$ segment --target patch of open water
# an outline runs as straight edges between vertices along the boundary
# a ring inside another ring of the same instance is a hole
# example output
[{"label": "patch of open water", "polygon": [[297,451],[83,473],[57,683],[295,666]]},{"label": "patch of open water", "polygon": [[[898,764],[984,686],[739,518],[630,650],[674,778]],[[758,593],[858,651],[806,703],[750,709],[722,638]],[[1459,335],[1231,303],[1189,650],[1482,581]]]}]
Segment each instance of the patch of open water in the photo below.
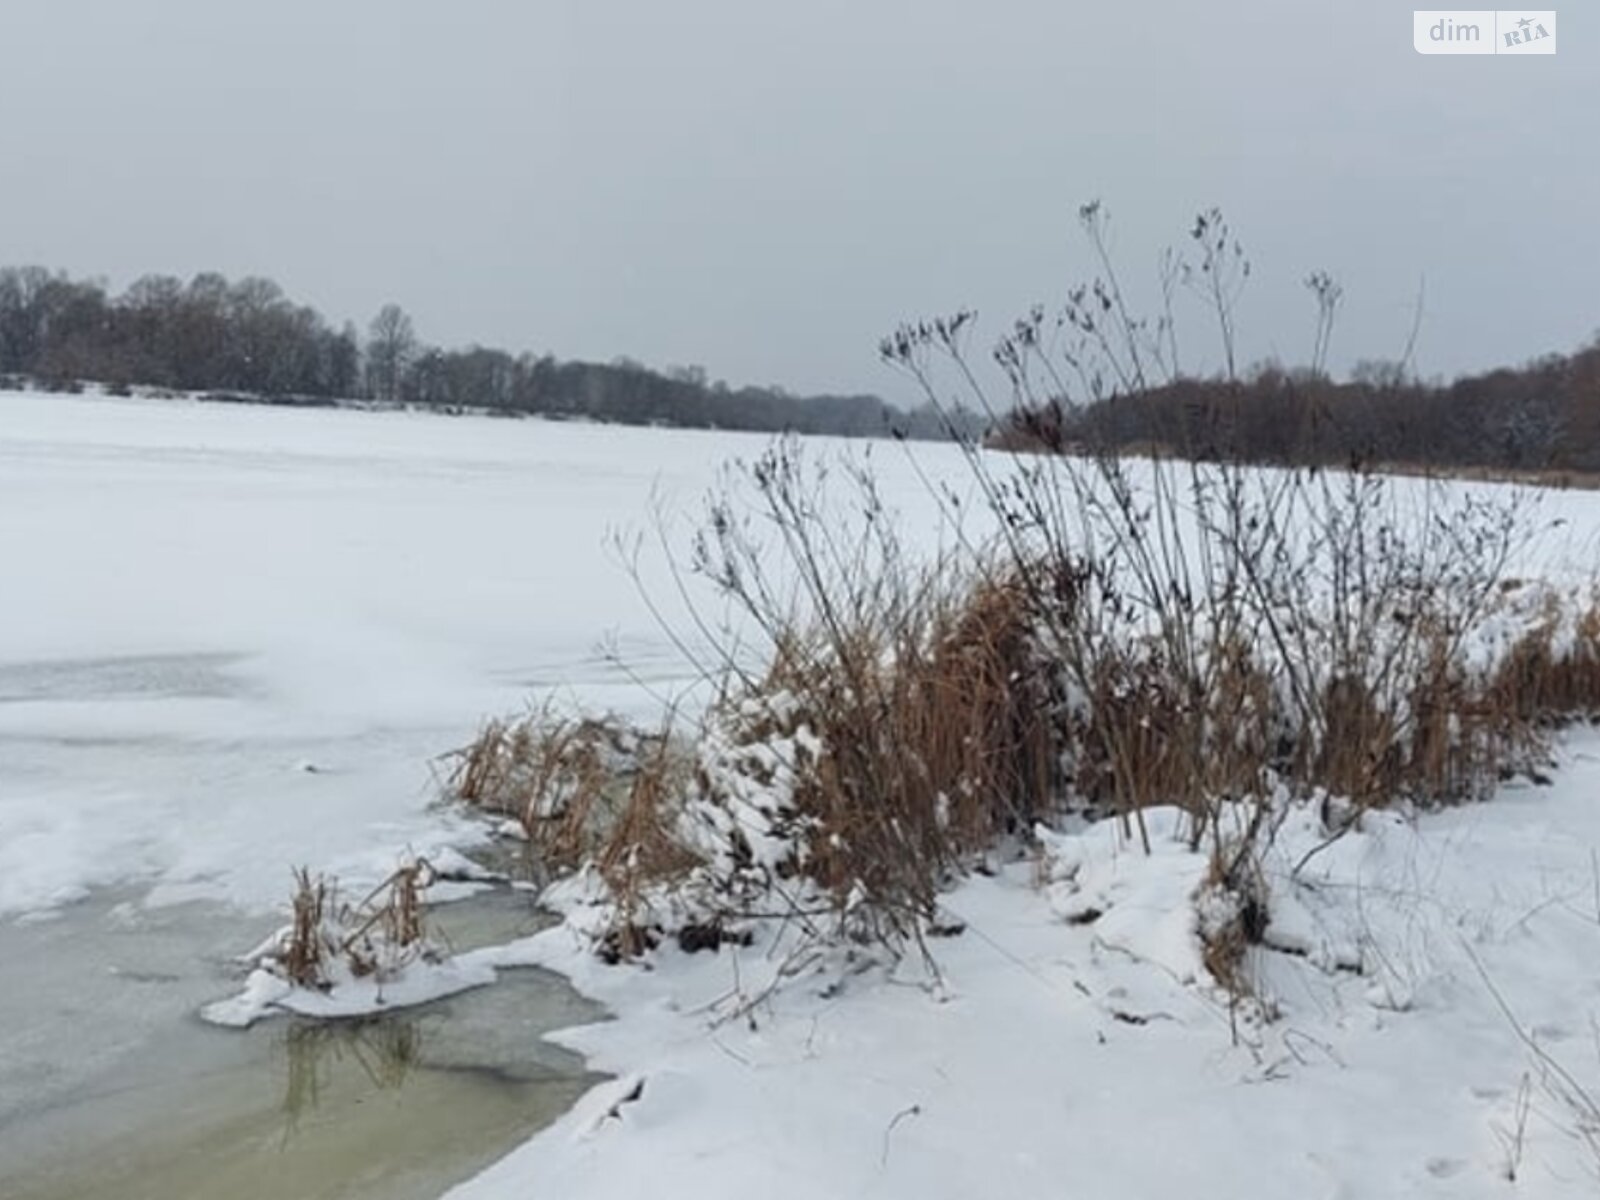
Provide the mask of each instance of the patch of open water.
[{"label": "patch of open water", "polygon": [[[496,1160],[567,1109],[596,1079],[579,1057],[542,1040],[543,1033],[602,1017],[558,977],[536,969],[505,972],[497,984],[421,1007],[367,1019],[326,1023],[274,1020],[242,1032],[211,1029],[193,1013],[237,983],[230,956],[252,945],[268,924],[207,904],[148,909],[115,894],[97,896],[45,921],[0,926],[0,1128],[0,1194],[12,1200],[178,1200],[185,1197],[429,1200]],[[501,890],[438,908],[437,925],[458,951],[527,935],[546,922],[524,893]]]}]

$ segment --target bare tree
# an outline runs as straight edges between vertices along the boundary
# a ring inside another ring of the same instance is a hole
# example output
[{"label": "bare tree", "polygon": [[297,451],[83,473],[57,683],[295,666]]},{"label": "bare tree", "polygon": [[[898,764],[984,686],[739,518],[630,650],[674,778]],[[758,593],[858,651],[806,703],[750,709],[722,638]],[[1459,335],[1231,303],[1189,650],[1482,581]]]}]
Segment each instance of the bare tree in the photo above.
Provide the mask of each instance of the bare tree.
[{"label": "bare tree", "polygon": [[406,370],[418,350],[413,321],[398,305],[391,303],[384,306],[370,324],[367,348],[367,379],[369,392],[376,399],[392,401],[398,398]]}]

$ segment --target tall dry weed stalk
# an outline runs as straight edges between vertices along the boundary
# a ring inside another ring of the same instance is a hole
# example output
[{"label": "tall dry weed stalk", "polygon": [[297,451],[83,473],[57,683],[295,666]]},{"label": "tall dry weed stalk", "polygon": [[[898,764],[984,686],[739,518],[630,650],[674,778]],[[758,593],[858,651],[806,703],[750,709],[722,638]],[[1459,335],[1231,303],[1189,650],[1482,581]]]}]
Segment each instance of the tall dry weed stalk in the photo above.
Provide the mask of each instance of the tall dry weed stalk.
[{"label": "tall dry weed stalk", "polygon": [[[1190,253],[1163,259],[1158,316],[1134,316],[1109,250],[1106,212],[1092,203],[1079,216],[1101,275],[1073,291],[1052,325],[1038,308],[1002,338],[993,356],[1011,386],[1006,405],[996,403],[967,355],[971,313],[902,328],[882,343],[883,358],[909,373],[934,407],[949,406],[941,381],[951,378],[994,420],[1029,425],[1043,454],[994,453],[966,443],[966,459],[999,526],[1007,565],[1023,586],[1065,682],[1078,790],[1127,814],[1157,803],[1179,803],[1206,825],[1219,802],[1264,801],[1279,781],[1349,795],[1360,808],[1404,798],[1434,802],[1480,793],[1505,770],[1524,766],[1536,747],[1525,726],[1505,721],[1487,682],[1467,667],[1469,643],[1494,608],[1512,548],[1530,532],[1530,501],[1522,494],[1487,500],[1426,479],[1400,487],[1356,462],[1345,471],[1248,467],[1232,449],[1239,430],[1225,407],[1186,413],[1179,451],[1131,459],[1107,447],[1051,441],[1074,409],[1153,389],[1181,378],[1173,304],[1182,291],[1198,295],[1215,323],[1227,380],[1237,380],[1235,309],[1251,268],[1221,213],[1201,213],[1191,231]],[[1322,370],[1342,293],[1331,277],[1319,272],[1306,281],[1318,303],[1312,371]],[[1057,602],[1062,579],[1075,580],[1071,605]]]}]

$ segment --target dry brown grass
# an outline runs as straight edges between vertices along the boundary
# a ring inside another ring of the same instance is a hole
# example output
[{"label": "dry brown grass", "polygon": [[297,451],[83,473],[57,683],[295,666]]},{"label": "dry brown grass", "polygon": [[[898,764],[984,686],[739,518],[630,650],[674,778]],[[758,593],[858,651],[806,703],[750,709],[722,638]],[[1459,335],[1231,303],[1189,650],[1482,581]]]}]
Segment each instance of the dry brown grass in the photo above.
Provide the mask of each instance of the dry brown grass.
[{"label": "dry brown grass", "polygon": [[[447,786],[452,794],[476,808],[520,822],[538,865],[552,875],[572,870],[602,853],[632,805],[627,780],[643,762],[658,762],[660,757],[643,738],[616,719],[559,715],[548,705],[518,720],[489,720],[472,743],[448,756]],[[667,739],[654,739],[659,749]]]},{"label": "dry brown grass", "polygon": [[[1006,580],[981,581],[968,593],[931,587],[924,602],[890,622],[874,611],[847,626],[788,630],[764,675],[730,686],[705,719],[732,740],[730,759],[755,788],[769,787],[780,768],[794,780],[787,819],[797,838],[794,857],[779,874],[818,888],[841,914],[850,908],[870,925],[859,936],[914,937],[949,879],[1006,834],[1026,835],[1059,791],[1056,733],[1023,591]],[[731,811],[736,803],[680,743],[665,735],[640,740],[615,724],[558,716],[545,709],[516,722],[489,722],[472,745],[457,752],[447,781],[455,796],[484,810],[520,820],[537,856],[554,875],[592,863],[616,905],[615,921],[601,950],[610,957],[633,957],[662,935],[651,900],[706,862],[681,820],[689,798]],[[803,729],[806,747],[786,763],[760,762],[755,754]],[[750,849],[738,831],[727,833],[734,862],[750,861]],[[746,894],[727,891],[728,918],[759,916],[742,910]]]},{"label": "dry brown grass", "polygon": [[535,866],[548,881],[592,865],[614,903],[611,926],[604,936],[601,952],[612,959],[633,958],[655,944],[663,932],[650,904],[658,889],[678,883],[702,861],[683,836],[681,816],[694,771],[687,749],[673,740],[670,724],[657,734],[643,735],[614,717],[582,717],[558,714],[549,704],[519,719],[487,721],[474,742],[452,754],[446,785],[455,797],[486,812],[518,821],[526,837]]},{"label": "dry brown grass", "polygon": [[1526,724],[1600,714],[1600,599],[1591,598],[1586,609],[1572,618],[1559,647],[1556,639],[1563,630],[1562,612],[1551,603],[1543,620],[1520,638],[1500,664],[1490,689],[1495,706]]},{"label": "dry brown grass", "polygon": [[757,722],[749,736],[763,737],[763,725],[777,725],[787,734],[801,723],[815,736],[816,753],[799,764],[793,804],[807,830],[806,872],[842,909],[859,896],[885,931],[905,936],[933,913],[938,893],[953,875],[1004,835],[1026,832],[1047,811],[1057,790],[1056,738],[1042,672],[1035,658],[1025,595],[1012,581],[981,580],[960,605],[941,597],[900,626],[874,621],[840,631],[817,631],[787,640],[765,678],[735,701],[746,709],[778,696],[771,722]]},{"label": "dry brown grass", "polygon": [[690,774],[689,761],[663,735],[637,763],[624,799],[596,852],[594,863],[616,906],[605,952],[617,959],[634,958],[649,947],[658,932],[648,893],[658,886],[670,887],[684,879],[702,860],[684,842],[679,821]]},{"label": "dry brown grass", "polygon": [[356,979],[381,974],[427,952],[428,943],[424,894],[435,878],[433,868],[425,858],[401,866],[355,906],[340,902],[335,884],[302,868],[295,870],[296,887],[292,902],[293,919],[274,955],[284,975],[297,986],[325,990],[333,983],[336,965],[342,964]]},{"label": "dry brown grass", "polygon": [[280,952],[280,962],[288,979],[300,987],[322,987],[326,974],[325,968],[330,949],[324,936],[325,921],[332,898],[331,885],[321,877],[313,878],[308,869],[302,867],[295,870],[295,890],[292,902],[293,919],[287,939]]},{"label": "dry brown grass", "polygon": [[429,861],[420,858],[398,868],[359,904],[343,916],[344,934],[339,948],[357,978],[375,974],[383,968],[385,954],[404,953],[426,942],[424,891],[434,882],[435,874]]}]

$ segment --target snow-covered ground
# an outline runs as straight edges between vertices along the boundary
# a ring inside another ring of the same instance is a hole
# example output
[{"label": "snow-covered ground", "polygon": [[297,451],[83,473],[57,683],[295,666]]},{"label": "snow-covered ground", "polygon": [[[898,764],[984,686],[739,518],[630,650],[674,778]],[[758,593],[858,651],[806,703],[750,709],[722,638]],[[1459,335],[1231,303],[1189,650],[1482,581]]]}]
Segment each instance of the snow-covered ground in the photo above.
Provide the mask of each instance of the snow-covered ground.
[{"label": "snow-covered ground", "polygon": [[[536,1193],[569,1197],[1061,1196],[1169,1198],[1594,1196],[1600,1187],[1600,1129],[1555,1094],[1575,1083],[1600,1096],[1600,736],[1571,738],[1556,785],[1507,790],[1493,802],[1407,821],[1383,814],[1312,862],[1297,888],[1284,875],[1314,840],[1310,819],[1285,825],[1274,879],[1282,920],[1252,964],[1282,1012],[1274,1025],[1233,1029],[1226,1002],[1200,975],[1186,898],[1205,872],[1205,859],[1158,835],[1151,859],[1120,843],[1109,823],[1055,845],[1058,866],[1024,864],[966,884],[948,899],[967,932],[934,944],[944,988],[933,992],[870,974],[803,973],[763,1000],[779,964],[761,946],[711,955],[660,954],[650,969],[600,966],[559,929],[542,936],[546,959],[621,1015],[557,1038],[618,1077],[507,1160],[451,1194],[451,1200],[502,1200]],[[1089,907],[1104,913],[1090,924],[1071,922]]]},{"label": "snow-covered ground", "polygon": [[[1283,1014],[1272,1026],[1235,1029],[1224,1002],[1197,972],[1186,895],[1205,865],[1171,843],[1147,861],[1100,828],[951,896],[966,933],[935,943],[943,989],[878,974],[801,976],[761,999],[777,964],[763,946],[691,957],[667,950],[646,969],[601,967],[558,928],[513,953],[564,970],[619,1018],[561,1037],[619,1078],[455,1196],[471,1200],[518,1196],[721,1195],[1443,1196],[1594,1195],[1600,1182],[1559,1071],[1600,1095],[1600,738],[1574,734],[1554,787],[1508,789],[1491,803],[1405,822],[1383,816],[1315,860],[1301,887],[1281,879],[1273,941],[1254,963]],[[100,885],[138,885],[146,905],[205,898],[263,911],[283,904],[292,864],[335,870],[354,883],[387,875],[399,851],[471,842],[478,828],[434,806],[429,759],[466,739],[481,716],[512,710],[547,688],[644,716],[693,677],[606,544],[610,532],[649,531],[659,503],[679,537],[724,458],[761,452],[761,437],[462,418],[0,394],[0,919],[33,918]],[[950,449],[875,449],[885,493],[917,541],[945,536],[920,473],[961,481],[964,469]],[[1518,570],[1585,571],[1600,496],[1567,492],[1547,497],[1542,518],[1565,523]],[[653,599],[677,614],[677,592],[659,554],[642,560]],[[600,649],[611,638],[629,666],[618,670]],[[1312,833],[1288,826],[1285,856]]]}]

